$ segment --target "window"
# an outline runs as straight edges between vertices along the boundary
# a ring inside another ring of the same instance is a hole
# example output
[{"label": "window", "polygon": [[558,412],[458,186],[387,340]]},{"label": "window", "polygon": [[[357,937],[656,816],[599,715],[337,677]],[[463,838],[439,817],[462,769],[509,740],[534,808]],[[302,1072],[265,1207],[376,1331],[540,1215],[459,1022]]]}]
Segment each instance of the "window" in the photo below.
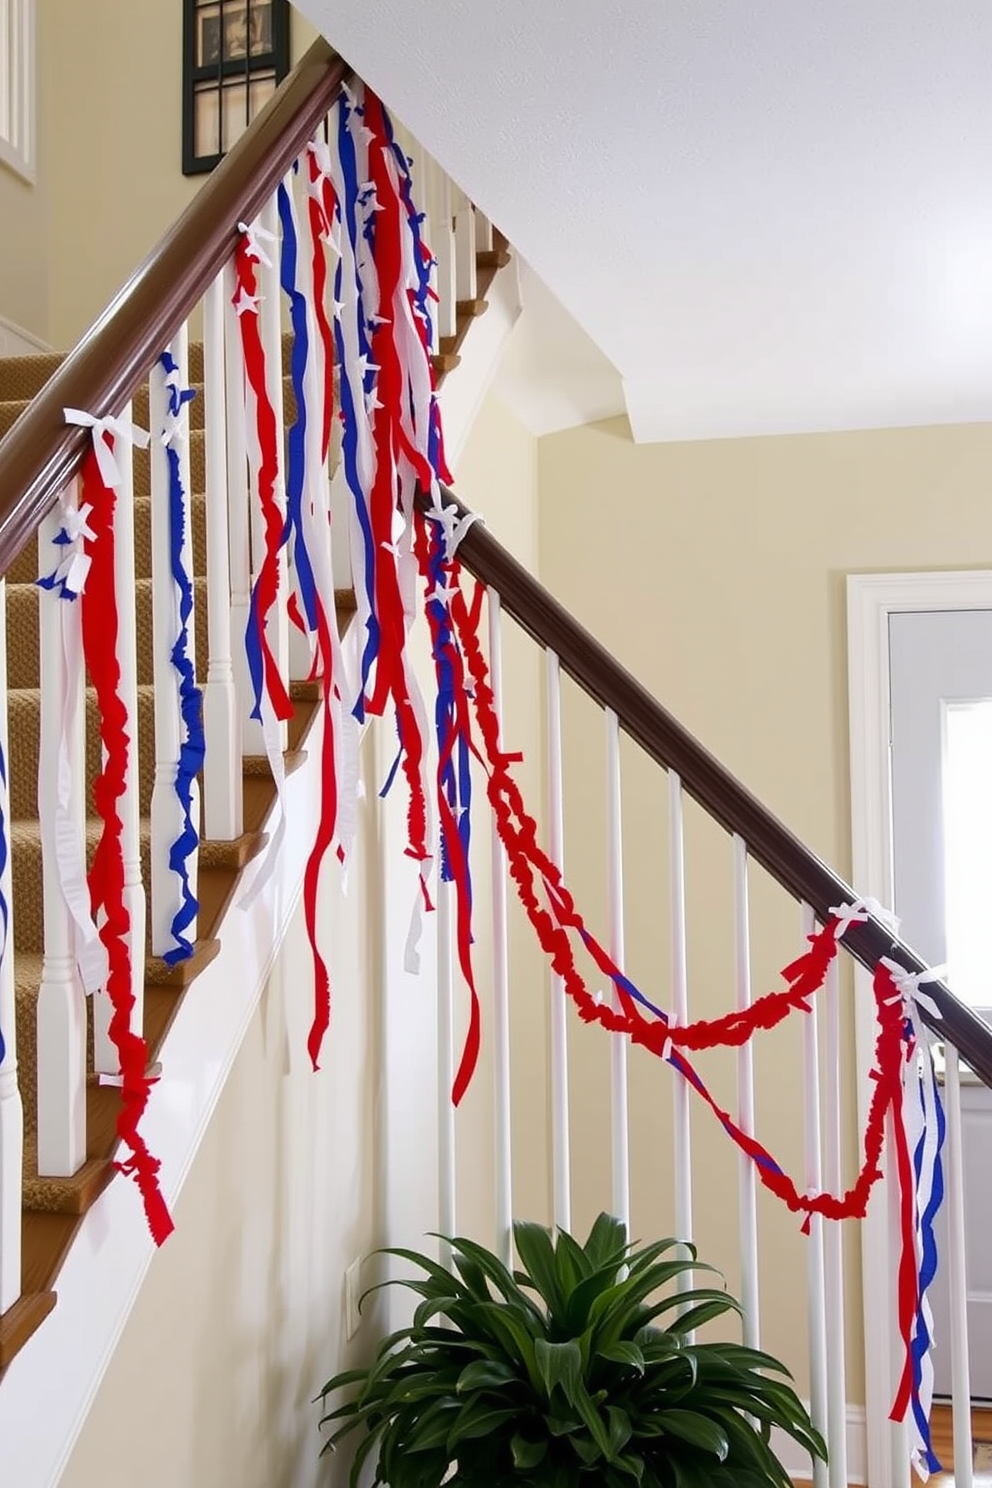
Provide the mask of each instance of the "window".
[{"label": "window", "polygon": [[27,179],[33,181],[35,168],[34,117],[34,0],[0,0],[0,161]]},{"label": "window", "polygon": [[992,918],[992,698],[975,701],[947,701],[944,706],[944,757],[943,761],[946,941],[949,985],[961,999],[977,1009],[992,1009],[992,966],[989,954],[989,925]]},{"label": "window", "polygon": [[188,175],[211,171],[273,94],[277,85],[287,73],[289,61],[289,0],[184,0],[184,81],[183,172]]}]

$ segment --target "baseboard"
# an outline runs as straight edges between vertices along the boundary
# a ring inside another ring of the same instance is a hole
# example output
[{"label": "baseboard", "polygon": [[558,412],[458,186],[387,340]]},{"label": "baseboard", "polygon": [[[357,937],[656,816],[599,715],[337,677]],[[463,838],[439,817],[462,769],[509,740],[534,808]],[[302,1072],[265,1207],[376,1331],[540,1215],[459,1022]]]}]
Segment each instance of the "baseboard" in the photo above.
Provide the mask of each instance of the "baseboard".
[{"label": "baseboard", "polygon": [[[306,760],[285,782],[286,833],[272,873],[249,912],[239,908],[268,861],[265,852],[247,866],[222,927],[220,954],[198,977],[193,994],[184,998],[161,1051],[163,1077],[153,1090],[142,1129],[152,1151],[160,1157],[162,1188],[168,1203],[174,1207],[253,1016],[299,900],[320,797],[322,720],[318,713],[308,738]],[[135,1302],[154,1253],[135,1185],[118,1177],[87,1213],[57,1280],[58,1303],[53,1313],[13,1360],[0,1384],[0,1431],[4,1483],[23,1488],[56,1487]]]},{"label": "baseboard", "polygon": [[0,358],[43,353],[51,352],[51,346],[27,330],[0,314]]},{"label": "baseboard", "polygon": [[[867,1435],[865,1410],[862,1406],[848,1405],[846,1413],[847,1484],[858,1485],[867,1483]],[[792,1479],[808,1482],[812,1481],[812,1470],[810,1458],[788,1437],[774,1429],[772,1436],[772,1448]]]}]

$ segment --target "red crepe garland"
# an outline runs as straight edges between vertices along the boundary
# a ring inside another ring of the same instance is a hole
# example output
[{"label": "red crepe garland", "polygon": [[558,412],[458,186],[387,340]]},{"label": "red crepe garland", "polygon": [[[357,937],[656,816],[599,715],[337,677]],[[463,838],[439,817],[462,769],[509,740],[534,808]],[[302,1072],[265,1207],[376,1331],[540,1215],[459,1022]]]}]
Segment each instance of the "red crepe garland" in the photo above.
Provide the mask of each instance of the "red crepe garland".
[{"label": "red crepe garland", "polygon": [[[772,1028],[795,1008],[809,1009],[808,998],[821,987],[837,951],[837,922],[832,922],[810,938],[810,950],[786,970],[789,989],[759,998],[748,1010],[675,1028],[662,1018],[648,1022],[620,981],[617,969],[584,924],[556,867],[539,846],[535,820],[528,814],[509,767],[517,758],[499,749],[499,725],[478,632],[477,606],[470,611],[460,587],[458,564],[448,565],[452,619],[471,685],[488,772],[487,791],[518,895],[546,953],[583,1019],[629,1037],[675,1065],[693,1085],[743,1152],[754,1162],[761,1181],[795,1212],[835,1219],[864,1217],[871,1188],[880,1179],[886,1115],[891,1110],[897,1113],[902,1096],[901,1074],[905,1048],[901,1002],[887,967],[877,966],[873,984],[879,1025],[872,1076],[874,1087],[863,1143],[863,1162],[856,1181],[843,1195],[802,1193],[761,1144],[740,1128],[715,1101],[679,1048],[705,1049],[726,1043],[742,1045],[760,1028]],[[579,932],[600,968],[615,980],[621,1008],[594,999],[576,966],[568,929]],[[534,884],[540,875],[552,909],[543,908]],[[909,1311],[909,1284],[900,1307]]]},{"label": "red crepe garland", "polygon": [[322,602],[317,607],[317,662],[321,667],[321,701],[324,725],[321,752],[321,805],[316,837],[306,865],[304,880],[304,901],[307,932],[313,956],[315,975],[314,1016],[308,1039],[308,1051],[314,1071],[319,1068],[319,1056],[324,1037],[330,1024],[331,1010],[330,979],[326,962],[319,948],[317,932],[318,889],[323,860],[334,839],[337,821],[338,789],[335,761],[335,739],[333,709],[333,650],[329,624]]},{"label": "red crepe garland", "polygon": [[[452,700],[455,711],[455,725],[449,732],[438,757],[436,778],[439,816],[456,902],[456,944],[460,968],[470,997],[469,1024],[452,1091],[452,1104],[459,1105],[473,1078],[481,1050],[481,1009],[472,962],[472,908],[469,867],[457,820],[443,783],[459,736],[471,739],[471,723],[467,687],[461,651],[451,636],[444,642],[436,605],[428,603],[426,607],[439,685],[441,680],[442,658],[451,668]],[[416,527],[415,547],[421,572],[428,594],[433,587],[430,565],[432,543],[436,556],[441,538],[435,529],[428,538],[426,523],[419,521]],[[469,617],[469,624],[477,627],[481,606],[482,590],[476,591],[479,602]]]},{"label": "red crepe garland", "polygon": [[[259,500],[264,526],[264,553],[257,580],[255,596],[257,639],[262,660],[265,688],[277,719],[284,722],[293,716],[293,706],[267,636],[267,619],[277,600],[280,580],[280,553],[285,537],[285,522],[275,495],[280,457],[275,413],[269,397],[266,380],[266,361],[257,312],[257,291],[256,248],[250,235],[242,232],[235,255],[237,288],[233,302],[238,310],[247,381],[255,397],[260,466],[258,474]],[[256,699],[256,718],[261,716],[261,697]]]},{"label": "red crepe garland", "polygon": [[[118,618],[115,594],[114,490],[104,483],[94,450],[89,450],[81,467],[83,499],[93,508],[88,521],[95,536],[86,551],[92,562],[81,600],[82,641],[86,664],[96,692],[104,765],[94,787],[95,806],[103,825],[88,878],[94,918],[102,910],[105,917],[99,933],[108,955],[107,992],[113,1011],[108,1033],[119,1054],[122,1108],[117,1119],[117,1134],[130,1151],[130,1157],[117,1163],[118,1170],[135,1179],[143,1200],[148,1225],[156,1245],[161,1245],[174,1227],[158,1183],[159,1160],[152,1156],[138,1129],[149,1099],[148,1054],[145,1040],[132,1030],[133,997],[129,914],[126,906],[122,819],[118,805],[125,792],[131,740],[127,732],[127,712],[120,694],[120,666],[118,658]],[[100,435],[112,446],[109,435]]]}]

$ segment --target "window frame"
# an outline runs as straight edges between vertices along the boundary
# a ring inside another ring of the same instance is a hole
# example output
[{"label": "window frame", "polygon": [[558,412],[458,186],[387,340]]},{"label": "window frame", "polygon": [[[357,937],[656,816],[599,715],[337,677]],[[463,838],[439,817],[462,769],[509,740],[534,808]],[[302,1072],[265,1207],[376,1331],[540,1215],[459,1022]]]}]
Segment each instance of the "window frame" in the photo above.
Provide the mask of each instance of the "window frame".
[{"label": "window frame", "polygon": [[[197,24],[198,14],[204,7],[205,0],[183,0],[183,94],[182,117],[182,173],[187,176],[210,173],[219,163],[226,151],[204,155],[196,154],[196,100],[198,88],[215,80],[220,94],[224,80],[244,79],[248,86],[254,73],[274,74],[275,88],[288,73],[290,60],[290,0],[270,0],[272,15],[272,45],[270,50],[233,59],[219,57],[216,65],[199,66],[197,59],[198,47]],[[217,0],[220,11],[220,26],[222,35],[225,4],[232,10],[248,6],[251,0]]]},{"label": "window frame", "polygon": [[36,123],[36,0],[0,0],[0,28],[4,33],[0,50],[0,89],[5,90],[4,107],[0,108],[0,164],[30,184],[35,184],[37,169]]}]

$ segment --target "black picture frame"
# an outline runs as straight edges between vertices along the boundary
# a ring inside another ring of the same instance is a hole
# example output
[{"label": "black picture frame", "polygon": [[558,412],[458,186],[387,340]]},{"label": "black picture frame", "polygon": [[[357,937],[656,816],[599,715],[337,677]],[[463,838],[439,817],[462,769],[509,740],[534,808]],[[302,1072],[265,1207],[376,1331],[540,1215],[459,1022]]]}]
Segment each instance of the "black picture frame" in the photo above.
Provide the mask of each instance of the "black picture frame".
[{"label": "black picture frame", "polygon": [[183,0],[183,77],[182,172],[188,176],[210,173],[289,71],[290,45],[290,0]]}]

